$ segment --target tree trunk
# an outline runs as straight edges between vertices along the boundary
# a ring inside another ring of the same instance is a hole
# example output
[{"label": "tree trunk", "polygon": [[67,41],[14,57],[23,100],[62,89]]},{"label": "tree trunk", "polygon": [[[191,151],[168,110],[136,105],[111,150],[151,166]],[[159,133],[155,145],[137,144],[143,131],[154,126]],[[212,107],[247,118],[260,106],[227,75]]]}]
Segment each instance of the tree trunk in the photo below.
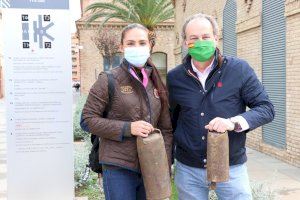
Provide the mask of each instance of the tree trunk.
[{"label": "tree trunk", "polygon": [[109,69],[110,71],[113,67],[113,63],[114,57],[115,56],[111,55],[109,57]]},{"label": "tree trunk", "polygon": [[155,46],[156,40],[156,34],[154,30],[149,30],[149,37],[151,49],[151,54],[154,46]]}]

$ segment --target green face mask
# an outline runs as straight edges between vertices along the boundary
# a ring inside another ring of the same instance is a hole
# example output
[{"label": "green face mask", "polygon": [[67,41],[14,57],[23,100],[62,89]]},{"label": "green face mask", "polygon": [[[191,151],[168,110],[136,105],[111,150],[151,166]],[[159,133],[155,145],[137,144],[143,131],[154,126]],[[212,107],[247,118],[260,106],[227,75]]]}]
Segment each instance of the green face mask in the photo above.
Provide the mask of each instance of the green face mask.
[{"label": "green face mask", "polygon": [[189,47],[188,51],[192,58],[196,60],[196,61],[203,62],[207,61],[211,58],[215,51],[216,47],[214,42],[210,40],[204,40],[202,41],[198,40],[193,44],[189,45]]}]

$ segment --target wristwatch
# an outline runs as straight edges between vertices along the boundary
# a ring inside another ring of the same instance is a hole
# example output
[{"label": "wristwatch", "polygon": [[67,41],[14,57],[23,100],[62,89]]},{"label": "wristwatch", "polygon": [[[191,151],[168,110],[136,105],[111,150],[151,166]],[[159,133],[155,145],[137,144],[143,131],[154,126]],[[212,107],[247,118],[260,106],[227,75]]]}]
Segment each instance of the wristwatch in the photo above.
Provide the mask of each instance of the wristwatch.
[{"label": "wristwatch", "polygon": [[233,119],[235,118],[229,118],[229,119],[234,125],[234,131],[237,132],[241,132],[242,130],[242,128],[239,122],[235,120]]}]

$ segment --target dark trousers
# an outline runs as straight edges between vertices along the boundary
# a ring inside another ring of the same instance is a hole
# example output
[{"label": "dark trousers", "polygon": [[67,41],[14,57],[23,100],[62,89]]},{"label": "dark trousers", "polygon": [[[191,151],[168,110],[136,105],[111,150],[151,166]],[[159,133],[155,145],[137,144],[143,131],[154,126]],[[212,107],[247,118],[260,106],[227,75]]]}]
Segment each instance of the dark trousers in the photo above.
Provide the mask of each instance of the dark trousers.
[{"label": "dark trousers", "polygon": [[104,169],[103,172],[103,184],[105,196],[106,200],[146,200],[145,188],[144,187],[143,180],[141,174],[129,170],[118,168],[120,169]]}]

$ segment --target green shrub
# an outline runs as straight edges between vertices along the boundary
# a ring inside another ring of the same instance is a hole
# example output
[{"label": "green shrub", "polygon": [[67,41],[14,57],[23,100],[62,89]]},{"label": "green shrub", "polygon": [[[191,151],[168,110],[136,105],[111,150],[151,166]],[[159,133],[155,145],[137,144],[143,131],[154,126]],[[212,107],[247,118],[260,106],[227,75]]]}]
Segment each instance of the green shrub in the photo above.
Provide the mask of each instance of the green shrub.
[{"label": "green shrub", "polygon": [[270,189],[266,183],[254,182],[252,182],[251,185],[252,194],[253,200],[273,200],[275,199],[275,195],[274,191]]},{"label": "green shrub", "polygon": [[75,111],[73,115],[73,130],[74,140],[76,141],[84,139],[84,137],[89,137],[90,135],[90,134],[82,130],[80,126],[80,122],[81,114],[82,110],[87,98],[87,96],[83,95],[81,95],[76,105],[76,107]]},{"label": "green shrub", "polygon": [[75,183],[75,190],[76,196],[88,196],[89,200],[95,200],[104,199],[104,194],[101,183],[99,187],[98,177],[98,174],[95,173],[91,171],[88,171],[88,175],[87,176],[86,170],[86,166],[88,163],[88,156],[90,152],[91,146],[92,146],[90,141],[87,137],[83,142],[75,142],[75,171],[74,175]]},{"label": "green shrub", "polygon": [[75,188],[78,188],[89,184],[90,178],[89,178],[86,180],[84,180],[86,166],[88,163],[88,157],[90,150],[91,146],[92,145],[87,142],[76,142],[74,145],[75,154],[74,163],[74,174],[75,184]]},{"label": "green shrub", "polygon": [[88,197],[88,200],[105,200],[104,194],[100,192],[97,182],[97,179],[93,179],[95,183],[95,184],[93,185],[97,187],[90,186],[86,186],[82,187],[79,189],[75,190],[75,193],[76,197]]}]

